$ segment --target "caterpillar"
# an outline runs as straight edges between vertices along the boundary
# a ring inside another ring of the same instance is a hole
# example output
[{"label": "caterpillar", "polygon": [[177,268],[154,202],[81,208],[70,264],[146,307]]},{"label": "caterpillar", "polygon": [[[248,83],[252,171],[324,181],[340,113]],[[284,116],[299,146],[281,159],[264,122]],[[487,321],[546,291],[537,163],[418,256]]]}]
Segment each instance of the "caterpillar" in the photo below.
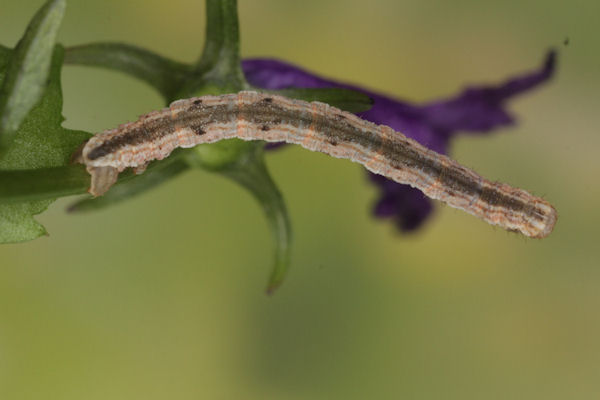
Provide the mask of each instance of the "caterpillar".
[{"label": "caterpillar", "polygon": [[535,238],[542,238],[550,235],[557,219],[557,212],[548,202],[525,191],[505,184],[490,181],[446,156],[433,151],[387,126],[377,125],[324,103],[302,101],[271,94],[247,91],[219,96],[206,96],[175,101],[167,108],[141,116],[138,120],[98,134],[89,139],[74,155],[76,161],[84,164],[91,177],[90,193],[94,196],[102,196],[116,181],[119,173],[131,166],[136,173],[142,173],[149,161],[163,159],[178,147],[186,148],[230,138],[297,144],[309,150],[322,152],[337,158],[344,158],[361,164],[369,170],[403,184],[407,184],[420,190],[426,195],[478,217],[491,224]]}]

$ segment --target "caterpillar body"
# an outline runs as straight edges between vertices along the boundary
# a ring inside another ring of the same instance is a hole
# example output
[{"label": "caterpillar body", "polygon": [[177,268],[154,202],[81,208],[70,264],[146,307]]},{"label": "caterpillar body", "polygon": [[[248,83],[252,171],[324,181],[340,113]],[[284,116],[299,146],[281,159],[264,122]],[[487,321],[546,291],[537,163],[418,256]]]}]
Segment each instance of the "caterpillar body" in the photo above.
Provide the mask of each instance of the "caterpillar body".
[{"label": "caterpillar body", "polygon": [[243,91],[238,93],[218,96],[206,96],[175,101],[167,108],[144,115],[139,120],[93,136],[76,154],[76,159],[85,165],[92,178],[89,192],[95,196],[103,195],[116,181],[119,173],[130,166],[139,174],[151,160],[163,159],[178,147],[186,148],[230,138],[293,143],[310,150],[322,152],[338,158],[345,158],[361,164],[374,173],[383,175],[397,182],[415,187],[431,198],[439,200],[478,217],[491,224],[535,238],[543,238],[551,233],[557,218],[557,212],[548,202],[525,191],[502,183],[489,181],[444,155],[439,154],[387,126],[375,124],[321,102],[305,102],[271,94]]}]

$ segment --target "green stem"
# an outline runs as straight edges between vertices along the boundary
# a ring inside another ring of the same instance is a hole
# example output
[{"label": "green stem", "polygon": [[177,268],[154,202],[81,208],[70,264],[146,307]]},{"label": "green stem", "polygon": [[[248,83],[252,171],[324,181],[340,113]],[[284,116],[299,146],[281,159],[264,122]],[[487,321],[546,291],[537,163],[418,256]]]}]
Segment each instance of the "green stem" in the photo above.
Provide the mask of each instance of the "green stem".
[{"label": "green stem", "polygon": [[202,74],[213,67],[218,61],[220,50],[223,45],[223,25],[222,23],[223,17],[220,0],[206,0],[206,33],[204,49],[201,56],[196,65],[195,68],[196,73]]},{"label": "green stem", "polygon": [[207,19],[206,42],[203,53],[195,67],[195,71],[178,94],[182,98],[206,94],[219,94],[237,92],[249,87],[241,68],[239,36],[239,25],[236,0],[207,0]]},{"label": "green stem", "polygon": [[0,171],[0,187],[2,187],[2,191],[0,195],[0,203],[11,203],[40,200],[49,199],[65,196],[85,193],[90,184],[90,176],[82,165],[70,165],[66,166],[29,170]]},{"label": "green stem", "polygon": [[[66,166],[28,170],[18,170],[0,171],[0,203],[13,203],[49,199],[86,193],[90,185],[90,176],[83,165],[68,165]],[[176,151],[169,157],[163,160],[154,162],[149,165],[146,174],[156,169],[165,169],[171,164],[179,162],[186,151]],[[136,175],[129,169],[120,174],[116,185],[142,178],[144,175]]]},{"label": "green stem", "polygon": [[221,48],[219,60],[217,67],[222,69],[225,75],[231,79],[235,79],[241,87],[246,85],[244,76],[241,69],[240,45],[239,22],[237,8],[237,0],[221,0],[222,13],[223,17],[222,20],[224,35],[223,44]]}]

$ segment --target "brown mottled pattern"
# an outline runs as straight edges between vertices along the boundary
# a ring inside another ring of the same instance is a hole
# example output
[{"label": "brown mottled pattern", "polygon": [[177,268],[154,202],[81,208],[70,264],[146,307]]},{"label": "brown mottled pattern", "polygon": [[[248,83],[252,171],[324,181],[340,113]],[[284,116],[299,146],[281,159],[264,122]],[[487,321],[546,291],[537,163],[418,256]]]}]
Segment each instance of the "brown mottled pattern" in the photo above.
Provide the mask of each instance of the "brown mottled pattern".
[{"label": "brown mottled pattern", "polygon": [[142,116],[139,120],[96,135],[85,145],[79,158],[93,177],[90,193],[101,196],[114,182],[118,173],[131,166],[140,172],[148,162],[166,157],[177,147],[188,147],[235,137],[247,140],[281,141],[298,144],[310,150],[323,152],[338,158],[346,158],[362,164],[371,171],[420,189],[428,196],[470,213],[492,224],[533,237],[546,237],[552,230],[558,214],[548,202],[525,191],[505,184],[488,181],[469,169],[447,157],[436,153],[386,126],[379,126],[323,103],[315,102],[310,103],[274,95],[251,92],[178,100],[165,109]]}]

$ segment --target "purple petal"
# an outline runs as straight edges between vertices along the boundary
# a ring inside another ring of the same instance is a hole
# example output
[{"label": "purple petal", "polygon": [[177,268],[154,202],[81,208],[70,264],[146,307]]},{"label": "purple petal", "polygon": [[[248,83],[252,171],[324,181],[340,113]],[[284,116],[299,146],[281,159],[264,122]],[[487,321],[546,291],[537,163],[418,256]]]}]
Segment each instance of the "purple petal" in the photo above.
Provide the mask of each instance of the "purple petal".
[{"label": "purple petal", "polygon": [[[267,89],[282,89],[292,87],[312,88],[337,87],[352,89],[365,93],[375,101],[371,109],[357,115],[374,123],[387,125],[439,153],[447,153],[449,139],[459,131],[476,132],[487,132],[494,128],[511,124],[515,121],[503,108],[505,101],[513,96],[531,89],[549,79],[553,74],[555,63],[555,53],[551,50],[547,55],[543,66],[538,70],[512,78],[499,85],[468,88],[456,97],[423,105],[415,105],[352,85],[323,78],[286,62],[269,59],[251,59],[242,61],[242,66],[248,80],[252,85]],[[400,231],[410,231],[416,229],[430,215],[432,208],[430,201],[419,191],[408,186],[399,184],[381,176],[369,173],[371,180],[382,192],[374,207],[374,215],[383,218],[395,218]]]},{"label": "purple petal", "polygon": [[459,130],[471,132],[485,132],[500,126],[514,124],[514,118],[503,108],[504,102],[513,96],[520,94],[533,88],[551,77],[555,66],[555,53],[551,50],[547,55],[542,68],[536,71],[512,78],[497,86],[472,87],[465,90],[459,95],[450,99],[433,102],[423,107],[427,119],[434,128],[450,132]]},{"label": "purple petal", "polygon": [[369,173],[370,180],[381,189],[381,194],[373,208],[373,213],[376,217],[383,218],[393,218],[400,231],[407,232],[412,231],[421,225],[433,211],[432,205],[428,198],[420,191],[407,185],[402,185],[388,179],[380,175]]}]

